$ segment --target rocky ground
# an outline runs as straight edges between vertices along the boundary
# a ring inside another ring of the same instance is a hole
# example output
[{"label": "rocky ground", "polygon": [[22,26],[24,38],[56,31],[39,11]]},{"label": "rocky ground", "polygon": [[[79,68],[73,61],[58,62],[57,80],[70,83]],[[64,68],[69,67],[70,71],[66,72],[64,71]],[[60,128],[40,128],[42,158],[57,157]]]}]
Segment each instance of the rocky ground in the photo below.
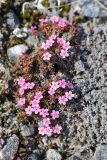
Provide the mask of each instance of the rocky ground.
[{"label": "rocky ground", "polygon": [[[15,111],[17,107],[17,102],[13,103],[12,98],[12,94],[11,83],[12,77],[8,63],[14,60],[24,51],[24,52],[32,50],[32,45],[34,45],[34,41],[31,36],[28,25],[29,19],[22,19],[19,15],[22,5],[26,1],[15,0],[14,2],[4,1],[0,1],[0,160],[62,160],[107,160],[107,77],[107,20],[107,13],[106,8],[106,1],[102,0],[100,4],[90,0],[78,0],[78,2],[72,1],[73,5],[69,13],[68,12],[69,18],[77,12],[82,17],[82,21],[79,25],[83,30],[81,37],[79,48],[75,48],[75,50],[71,52],[71,58],[67,65],[71,71],[69,75],[74,84],[75,93],[77,97],[64,113],[64,115],[61,120],[64,127],[64,130],[61,136],[54,138],[50,138],[44,137],[40,143],[34,138],[37,132],[35,127],[22,124],[17,122],[17,115]],[[100,7],[103,2],[104,6]],[[65,2],[71,2],[70,0]],[[21,27],[18,30],[17,27]],[[72,57],[74,59],[72,63]],[[54,146],[56,143],[57,147]],[[35,48],[36,50],[36,43]]]}]

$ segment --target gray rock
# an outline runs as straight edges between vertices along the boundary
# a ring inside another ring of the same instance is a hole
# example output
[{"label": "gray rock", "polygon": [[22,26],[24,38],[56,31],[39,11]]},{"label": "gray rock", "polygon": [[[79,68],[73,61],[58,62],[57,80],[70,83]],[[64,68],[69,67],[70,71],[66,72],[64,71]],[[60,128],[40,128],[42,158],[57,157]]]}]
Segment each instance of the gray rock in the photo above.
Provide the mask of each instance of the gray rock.
[{"label": "gray rock", "polygon": [[23,38],[27,37],[27,32],[23,31],[23,28],[15,28],[13,32],[14,35],[19,38]]},{"label": "gray rock", "polygon": [[0,148],[1,150],[5,141],[3,140],[5,139],[0,138]]},{"label": "gray rock", "polygon": [[21,132],[22,136],[26,137],[31,136],[34,134],[34,127],[32,126],[23,125],[22,127],[21,125]]},{"label": "gray rock", "polygon": [[79,62],[78,60],[75,64],[75,69],[77,72],[77,74],[81,72],[84,72],[85,71],[84,66],[84,65],[80,59]]},{"label": "gray rock", "polygon": [[20,44],[18,45],[17,45],[8,49],[7,52],[9,60],[12,60],[10,61],[14,60],[14,62],[17,58],[28,50],[28,47],[24,44]]},{"label": "gray rock", "polygon": [[97,147],[95,154],[93,158],[93,160],[107,160],[107,144],[103,144],[105,145],[99,145],[101,146]]},{"label": "gray rock", "polygon": [[34,45],[34,41],[35,41],[33,37],[30,35],[29,35],[27,39],[25,41],[29,46],[33,46]]},{"label": "gray rock", "polygon": [[57,160],[62,160],[62,157],[57,150],[53,149],[49,149],[46,154],[46,156],[47,160],[54,160],[52,159]]},{"label": "gray rock", "polygon": [[[96,1],[88,0],[79,0],[80,7],[81,11],[81,14],[84,16],[95,18],[96,17],[100,17],[107,16],[107,14],[105,10],[100,6],[102,5],[99,5]],[[102,0],[101,3],[106,6],[107,4],[105,1],[106,0]]]},{"label": "gray rock", "polygon": [[14,28],[15,27],[20,25],[20,24],[19,20],[15,13],[13,12],[15,11],[10,10],[7,14],[7,23],[13,30]]},{"label": "gray rock", "polygon": [[11,78],[10,75],[9,70],[7,67],[6,69],[4,65],[1,61],[0,64],[0,96],[4,97],[3,96],[8,92],[8,82]]},{"label": "gray rock", "polygon": [[7,143],[1,151],[0,149],[0,160],[13,160],[14,159],[18,149],[19,145],[19,138],[14,134],[13,136],[12,134],[12,138],[11,136],[7,141]]},{"label": "gray rock", "polygon": [[67,160],[81,160],[81,159],[74,155],[71,156],[66,159]]},{"label": "gray rock", "polygon": [[32,154],[28,156],[27,160],[39,160],[37,155],[33,153]]}]

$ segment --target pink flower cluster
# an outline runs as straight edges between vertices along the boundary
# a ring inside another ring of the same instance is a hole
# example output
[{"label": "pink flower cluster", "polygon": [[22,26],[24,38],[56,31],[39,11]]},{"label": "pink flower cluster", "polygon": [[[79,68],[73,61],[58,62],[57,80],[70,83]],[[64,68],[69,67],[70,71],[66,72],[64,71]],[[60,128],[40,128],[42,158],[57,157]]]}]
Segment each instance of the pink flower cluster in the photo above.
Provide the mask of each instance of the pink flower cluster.
[{"label": "pink flower cluster", "polygon": [[51,23],[49,22],[56,23],[59,27],[63,28],[66,27],[70,25],[69,21],[65,20],[67,19],[61,18],[60,17],[53,15],[55,16],[50,17],[50,20],[46,19],[40,19],[39,21],[42,23]]},{"label": "pink flower cluster", "polygon": [[61,48],[62,48],[60,52],[60,56],[65,59],[65,58],[69,56],[68,50],[71,48],[70,45],[70,43],[65,41],[63,38],[57,38],[57,43],[60,44]]},{"label": "pink flower cluster", "polygon": [[47,50],[48,49],[53,46],[53,45],[56,41],[60,46],[61,48],[60,52],[60,56],[65,59],[65,58],[69,56],[68,51],[71,47],[70,48],[70,43],[65,41],[63,38],[60,38],[53,34],[49,37],[48,41],[47,39],[45,44],[45,42],[43,42],[41,48],[46,52],[44,53],[43,54],[43,60],[46,61],[50,61],[50,60],[52,56]]},{"label": "pink flower cluster", "polygon": [[67,101],[72,99],[74,97],[74,93],[73,95],[72,91],[68,91],[70,92],[65,92],[65,95],[61,96],[58,97],[59,104],[63,105],[67,105],[66,104]]},{"label": "pink flower cluster", "polygon": [[[49,111],[47,108],[40,107],[40,102],[42,98],[43,100],[43,93],[40,91],[36,91],[34,96],[33,100],[30,101],[28,107],[24,109],[27,115],[32,116],[30,115],[35,114],[42,118],[42,126],[39,126],[38,128],[39,134],[44,135],[50,136],[54,133],[55,134],[60,134],[60,133],[62,129],[63,128],[59,125],[58,124],[53,127],[51,123],[51,121],[55,120],[55,119],[59,118],[59,111],[53,110],[50,112]],[[24,89],[22,90],[30,89],[34,89],[32,88],[36,85],[32,82],[28,82],[26,83],[25,79],[22,77],[21,77],[17,79],[18,84],[20,88],[18,89]],[[21,96],[25,93],[21,94],[19,91],[20,99],[19,98],[18,103],[21,107],[25,105],[26,105],[26,101],[25,97],[23,97]],[[57,87],[55,83],[52,83],[52,87],[55,89],[57,89]]]},{"label": "pink flower cluster", "polygon": [[[44,118],[43,121],[42,127],[41,125],[38,129],[39,130],[39,134],[44,135],[46,135],[51,136],[52,134],[53,133],[60,134],[60,133],[62,129],[63,128],[59,125],[58,124],[53,127],[49,126],[51,125],[51,119],[49,118]],[[49,115],[51,115],[53,120],[56,120],[54,119],[59,118],[59,112],[54,110],[52,110],[51,114]]]},{"label": "pink flower cluster", "polygon": [[31,82],[26,83],[24,78],[22,77],[21,77],[17,79],[18,85],[20,86],[19,90],[19,94],[21,98],[19,99],[18,103],[21,107],[22,106],[25,104],[25,98],[22,98],[23,94],[24,96],[25,90],[30,89],[34,89],[32,88],[36,85],[32,82],[30,83]]},{"label": "pink flower cluster", "polygon": [[71,24],[66,20],[66,19],[58,17],[59,16],[52,16],[50,19],[51,22],[53,23],[57,23],[58,26],[62,28],[66,27]]},{"label": "pink flower cluster", "polygon": [[50,88],[48,92],[50,95],[54,95],[56,90],[59,88],[64,88],[68,87],[69,89],[71,87],[71,83],[70,82],[66,82],[65,79],[62,79],[56,82],[53,81],[51,84]]},{"label": "pink flower cluster", "polygon": [[48,41],[47,39],[45,44],[43,41],[41,48],[45,50],[46,51],[43,55],[43,60],[45,61],[49,61],[50,60],[52,55],[47,51],[46,50],[50,48],[50,46],[51,48],[54,43],[57,37],[57,36],[53,34],[49,37]]},{"label": "pink flower cluster", "polygon": [[38,128],[39,132],[39,134],[44,135],[51,136],[52,134],[52,132],[56,134],[60,134],[62,129],[62,127],[58,124],[57,124],[53,127],[47,126],[45,125],[41,126]]},{"label": "pink flower cluster", "polygon": [[50,95],[54,95],[56,90],[60,87],[58,82],[54,82],[54,80],[51,84],[51,86],[48,92]]},{"label": "pink flower cluster", "polygon": [[[26,109],[25,107],[23,108],[25,111],[27,115],[31,116],[33,114],[38,115],[38,117],[42,118],[42,125],[38,127],[39,134],[44,135],[51,136],[53,134],[60,134],[62,127],[58,124],[57,124],[53,127],[52,125],[54,120],[58,118],[59,118],[59,111],[54,110],[54,109],[50,112],[47,108],[41,107],[41,101],[44,97],[42,92],[40,91],[36,91],[34,95],[34,97],[28,104],[27,100],[24,96],[25,90],[34,89],[35,85],[33,82],[26,82],[24,78],[22,77],[21,77],[17,79],[17,80],[19,87],[19,93],[20,97],[18,101],[18,104],[22,107],[27,105]],[[51,85],[49,91],[47,92],[51,95],[55,94],[56,90],[60,88],[66,89],[64,88],[68,87],[66,88],[70,89],[72,85],[68,80],[66,83],[65,79],[59,79],[61,80],[51,82]],[[72,91],[67,91],[69,92],[65,92],[65,95],[61,96],[58,97],[59,104],[64,105],[65,105],[67,101],[72,99],[74,97],[74,93],[73,95]]]}]

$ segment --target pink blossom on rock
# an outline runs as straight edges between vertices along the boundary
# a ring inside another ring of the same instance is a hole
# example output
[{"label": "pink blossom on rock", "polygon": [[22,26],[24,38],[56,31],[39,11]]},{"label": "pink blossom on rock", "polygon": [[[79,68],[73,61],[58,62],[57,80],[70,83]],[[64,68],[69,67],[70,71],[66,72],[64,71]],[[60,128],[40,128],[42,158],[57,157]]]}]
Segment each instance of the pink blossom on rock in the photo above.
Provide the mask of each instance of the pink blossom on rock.
[{"label": "pink blossom on rock", "polygon": [[55,90],[57,90],[59,87],[59,83],[57,82],[52,82],[51,88]]},{"label": "pink blossom on rock", "polygon": [[67,83],[66,83],[65,79],[60,80],[58,82],[60,87],[65,88]]},{"label": "pink blossom on rock", "polygon": [[61,96],[58,98],[59,104],[64,105],[66,105],[66,102],[69,100],[65,97],[67,96]]},{"label": "pink blossom on rock", "polygon": [[65,95],[67,99],[71,100],[74,96],[75,95],[71,92],[73,91],[68,91],[70,92],[65,92]]},{"label": "pink blossom on rock", "polygon": [[50,89],[48,92],[50,95],[54,95],[55,94],[55,90],[51,88]]},{"label": "pink blossom on rock", "polygon": [[51,122],[50,123],[50,118],[44,118],[43,121],[43,125],[45,126],[49,126]]},{"label": "pink blossom on rock", "polygon": [[47,52],[43,54],[43,60],[45,61],[49,61],[52,55],[48,52]]},{"label": "pink blossom on rock", "polygon": [[29,107],[25,108],[25,111],[27,115],[31,115],[33,110],[31,106],[27,106]]},{"label": "pink blossom on rock", "polygon": [[57,23],[59,21],[59,17],[57,16],[53,16],[49,19],[54,23],[55,21]]},{"label": "pink blossom on rock", "polygon": [[22,86],[23,85],[25,84],[25,79],[22,77],[21,77],[17,79],[18,83],[18,85]]},{"label": "pink blossom on rock", "polygon": [[18,104],[21,106],[23,106],[25,103],[25,98],[21,98],[18,100]]},{"label": "pink blossom on rock", "polygon": [[54,128],[53,126],[53,132],[57,134],[60,134],[62,129],[62,127],[60,125],[56,124]]},{"label": "pink blossom on rock", "polygon": [[54,119],[59,118],[59,111],[52,110],[51,115],[53,120]]},{"label": "pink blossom on rock", "polygon": [[49,109],[44,109],[43,107],[40,111],[40,115],[44,118],[49,115],[48,110]]}]

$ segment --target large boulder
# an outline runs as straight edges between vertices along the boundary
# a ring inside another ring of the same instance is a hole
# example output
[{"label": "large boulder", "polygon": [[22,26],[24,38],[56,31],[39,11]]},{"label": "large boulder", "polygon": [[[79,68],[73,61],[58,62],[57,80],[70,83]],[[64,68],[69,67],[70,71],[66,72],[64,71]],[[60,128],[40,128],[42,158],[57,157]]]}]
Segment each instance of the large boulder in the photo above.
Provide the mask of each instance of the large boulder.
[{"label": "large boulder", "polygon": [[3,149],[0,150],[0,160],[13,160],[14,159],[16,154],[18,150],[19,144],[19,138],[14,134],[15,135],[11,135],[13,136],[11,137],[7,140],[7,144],[5,145]]}]

